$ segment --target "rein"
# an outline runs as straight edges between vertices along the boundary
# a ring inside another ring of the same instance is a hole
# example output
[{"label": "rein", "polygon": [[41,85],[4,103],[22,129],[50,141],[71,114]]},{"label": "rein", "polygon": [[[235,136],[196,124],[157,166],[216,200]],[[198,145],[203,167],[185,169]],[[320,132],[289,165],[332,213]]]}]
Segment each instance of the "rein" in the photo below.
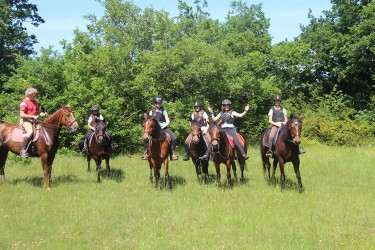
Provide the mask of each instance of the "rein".
[{"label": "rein", "polygon": [[[211,141],[211,147],[212,151],[214,154],[218,154],[225,160],[227,160],[230,156],[230,150],[228,150],[228,155],[227,157],[223,156],[220,152],[220,146],[219,139],[217,138],[212,138]],[[213,146],[212,143],[215,139],[218,143],[217,146],[218,144],[218,152],[216,152],[213,150]],[[221,133],[225,133],[223,132],[222,132],[219,128],[219,134]]]}]

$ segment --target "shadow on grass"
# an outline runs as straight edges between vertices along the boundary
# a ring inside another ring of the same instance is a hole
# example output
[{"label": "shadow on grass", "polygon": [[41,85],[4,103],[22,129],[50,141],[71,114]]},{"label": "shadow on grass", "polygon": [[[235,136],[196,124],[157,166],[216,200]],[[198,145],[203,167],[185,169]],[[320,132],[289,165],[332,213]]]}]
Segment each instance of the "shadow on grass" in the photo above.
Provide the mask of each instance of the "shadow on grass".
[{"label": "shadow on grass", "polygon": [[280,186],[281,191],[288,190],[295,190],[301,193],[305,192],[304,191],[304,189],[301,190],[298,184],[298,182],[297,180],[293,180],[289,178],[286,177],[285,182],[285,184],[283,188],[281,186],[280,178],[275,177],[275,178],[268,179],[268,177],[265,177],[265,178],[267,181],[269,186],[277,187],[276,186],[276,185]]},{"label": "shadow on grass", "polygon": [[250,179],[247,177],[245,175],[242,181],[241,178],[235,178],[233,175],[231,178],[232,183],[232,187],[230,187],[230,186],[226,177],[226,176],[221,175],[221,179],[219,183],[217,181],[217,175],[215,174],[209,174],[208,179],[206,184],[204,181],[204,177],[202,174],[199,178],[197,175],[197,182],[202,185],[216,185],[220,188],[226,189],[230,189],[236,186],[244,185],[248,183],[249,183]]},{"label": "shadow on grass", "polygon": [[[16,185],[20,183],[28,183],[32,185],[33,186],[39,187],[43,187],[44,181],[44,177],[27,177],[23,178],[19,178],[7,182],[11,185]],[[60,176],[53,178],[52,179],[50,184],[52,188],[58,186],[63,183],[80,183],[85,181],[79,179],[74,175],[62,175],[64,176]]]},{"label": "shadow on grass", "polygon": [[[114,180],[119,183],[123,182],[125,178],[124,173],[124,171],[120,169],[112,168],[110,170],[110,180]],[[107,179],[107,172],[106,168],[102,169],[101,170],[99,174],[102,179]],[[95,171],[90,171],[93,172]]]}]

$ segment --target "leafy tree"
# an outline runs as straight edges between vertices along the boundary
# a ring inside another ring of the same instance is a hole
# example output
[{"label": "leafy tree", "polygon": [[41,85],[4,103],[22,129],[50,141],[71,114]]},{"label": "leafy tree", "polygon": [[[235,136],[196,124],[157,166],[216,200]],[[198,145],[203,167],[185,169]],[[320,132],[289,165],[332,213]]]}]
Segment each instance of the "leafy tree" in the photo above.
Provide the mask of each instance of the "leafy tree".
[{"label": "leafy tree", "polygon": [[37,14],[38,9],[36,5],[31,3],[27,0],[0,0],[0,91],[5,81],[11,76],[14,71],[14,69],[18,67],[17,55],[26,56],[32,54],[33,50],[32,45],[38,42],[35,35],[29,35],[25,27],[23,26],[25,22],[30,22],[32,26],[37,26],[45,21]]}]

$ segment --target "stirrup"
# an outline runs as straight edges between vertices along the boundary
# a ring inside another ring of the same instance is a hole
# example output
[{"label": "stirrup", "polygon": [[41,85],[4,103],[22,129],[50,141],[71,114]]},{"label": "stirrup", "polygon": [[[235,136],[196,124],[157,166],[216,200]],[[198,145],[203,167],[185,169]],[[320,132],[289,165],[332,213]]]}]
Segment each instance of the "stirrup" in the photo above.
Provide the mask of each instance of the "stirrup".
[{"label": "stirrup", "polygon": [[173,160],[178,160],[179,158],[179,156],[175,154],[173,154],[171,158]]},{"label": "stirrup", "polygon": [[273,155],[273,154],[272,150],[268,150],[266,154],[267,157],[272,157]]},{"label": "stirrup", "polygon": [[201,160],[208,160],[209,159],[209,155],[204,155],[198,158]]},{"label": "stirrup", "polygon": [[148,160],[149,156],[147,153],[148,152],[145,152],[142,157],[142,160]]},{"label": "stirrup", "polygon": [[186,155],[183,159],[183,161],[188,161],[190,158],[190,156]]},{"label": "stirrup", "polygon": [[249,156],[247,154],[243,154],[245,155],[242,155],[245,160],[249,159]]},{"label": "stirrup", "polygon": [[29,157],[27,151],[23,149],[20,151],[20,156],[24,158],[28,158]]}]

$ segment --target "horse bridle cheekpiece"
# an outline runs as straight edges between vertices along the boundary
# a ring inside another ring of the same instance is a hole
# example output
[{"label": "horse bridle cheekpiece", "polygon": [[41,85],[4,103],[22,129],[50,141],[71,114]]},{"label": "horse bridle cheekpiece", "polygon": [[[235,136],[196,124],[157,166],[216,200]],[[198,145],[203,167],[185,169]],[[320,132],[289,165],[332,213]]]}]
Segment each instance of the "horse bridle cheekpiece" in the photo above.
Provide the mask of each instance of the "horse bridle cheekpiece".
[{"label": "horse bridle cheekpiece", "polygon": [[[300,130],[299,126],[301,122],[300,121],[299,119],[294,119],[290,124],[292,125],[288,128],[291,136],[292,137],[292,141],[290,141],[296,144],[299,144],[300,142]],[[292,131],[293,128],[295,128],[296,134],[293,134]],[[296,137],[298,140],[297,142],[295,139]]]},{"label": "horse bridle cheekpiece", "polygon": [[73,126],[72,126],[74,122],[76,122],[75,118],[73,114],[69,108],[65,107],[63,109],[64,119],[65,119],[67,124],[66,125],[71,131],[75,131],[74,130]]}]

